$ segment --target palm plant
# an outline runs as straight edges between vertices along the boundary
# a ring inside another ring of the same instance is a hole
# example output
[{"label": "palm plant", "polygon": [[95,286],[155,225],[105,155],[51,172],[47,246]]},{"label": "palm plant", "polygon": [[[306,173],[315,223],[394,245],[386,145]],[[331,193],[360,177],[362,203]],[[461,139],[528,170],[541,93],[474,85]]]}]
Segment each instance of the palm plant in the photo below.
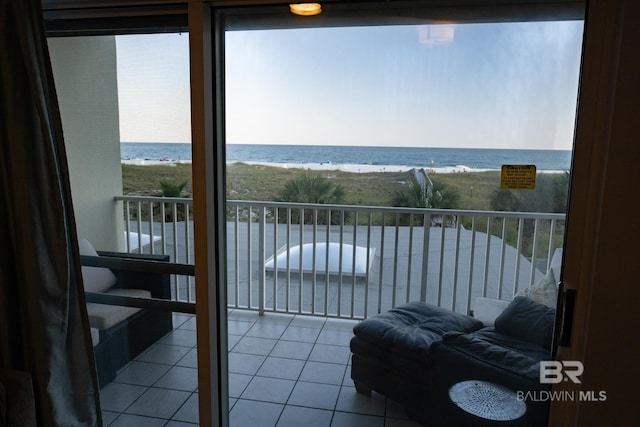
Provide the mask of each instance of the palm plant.
[{"label": "palm plant", "polygon": [[158,183],[160,183],[160,192],[162,197],[183,197],[183,191],[188,182],[189,181],[185,181],[178,183],[167,181],[162,180]]},{"label": "palm plant", "polygon": [[[460,196],[456,190],[448,188],[444,183],[437,181],[429,181],[428,185],[424,187],[414,178],[412,178],[409,188],[404,190],[397,191],[392,198],[392,206],[400,207],[419,208],[446,209],[453,209],[459,206]],[[408,216],[404,214],[400,221],[404,224],[408,224]],[[422,218],[416,218],[415,223],[422,225]]]},{"label": "palm plant", "polygon": [[423,188],[421,184],[413,177],[408,190],[400,190],[395,193],[392,199],[392,206],[401,207],[424,208],[429,208],[430,206],[426,188]]},{"label": "palm plant", "polygon": [[[176,198],[185,197],[184,189],[189,181],[185,181],[177,183],[174,182],[161,180],[160,183],[160,195],[163,197],[169,197]],[[184,207],[181,203],[176,206],[176,219],[179,221],[184,219],[185,215],[184,211]],[[171,208],[171,204],[166,204],[165,207],[167,209],[165,212],[165,221],[173,222],[173,214]]]},{"label": "palm plant", "polygon": [[[319,174],[310,174],[302,173],[285,183],[279,194],[279,201],[284,202],[288,202],[318,204],[343,204],[345,196],[345,189],[340,185],[335,185],[328,179]],[[326,212],[318,212],[318,216],[317,220],[319,224],[327,224]],[[339,223],[340,219],[340,212],[333,212],[331,216],[331,222],[335,224]],[[311,223],[313,212],[305,212],[304,219],[304,223]],[[291,219],[292,223],[299,222],[300,215],[294,211],[291,215]],[[345,221],[348,216],[345,212]]]}]

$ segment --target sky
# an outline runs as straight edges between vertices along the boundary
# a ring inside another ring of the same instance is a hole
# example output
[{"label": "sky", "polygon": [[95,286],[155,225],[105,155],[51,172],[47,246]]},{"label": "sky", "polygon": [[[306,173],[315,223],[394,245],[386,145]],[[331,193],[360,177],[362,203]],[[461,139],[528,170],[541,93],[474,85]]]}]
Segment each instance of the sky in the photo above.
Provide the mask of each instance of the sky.
[{"label": "sky", "polygon": [[[327,28],[274,30],[228,31],[225,36],[226,124],[227,143],[246,144],[295,144],[483,148],[572,149],[582,36],[582,21],[519,23]],[[121,133],[122,142],[189,142],[188,35],[120,36],[117,40]]]},{"label": "sky", "polygon": [[188,33],[180,34],[161,34],[116,36],[118,98],[121,142],[190,142],[190,102]]}]

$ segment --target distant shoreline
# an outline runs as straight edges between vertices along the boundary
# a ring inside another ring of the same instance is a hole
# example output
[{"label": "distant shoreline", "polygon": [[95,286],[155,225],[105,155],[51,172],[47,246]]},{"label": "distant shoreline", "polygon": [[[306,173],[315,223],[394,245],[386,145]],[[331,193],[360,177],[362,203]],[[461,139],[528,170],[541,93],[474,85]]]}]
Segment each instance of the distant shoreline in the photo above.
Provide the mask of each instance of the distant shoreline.
[{"label": "distant shoreline", "polygon": [[[257,166],[276,167],[285,169],[327,171],[336,170],[344,172],[355,173],[394,172],[405,172],[415,169],[421,169],[420,167],[404,165],[383,165],[361,164],[341,164],[328,162],[324,163],[286,163],[245,161],[243,162],[227,162],[227,164],[232,164],[243,163],[248,165]],[[462,165],[457,166],[437,167],[422,167],[426,172],[435,174],[450,173],[479,172],[498,171],[500,169],[477,169]],[[192,160],[160,160],[138,159],[121,160],[122,164],[138,166],[156,166],[158,165],[171,166],[178,164],[191,164]],[[566,171],[558,170],[539,170],[540,173],[563,173]]]},{"label": "distant shoreline", "polygon": [[[258,166],[275,167],[287,169],[297,169],[327,171],[336,170],[353,173],[392,172],[405,172],[414,169],[420,169],[419,167],[404,165],[383,165],[361,164],[341,164],[328,162],[324,163],[286,163],[245,161],[243,162],[227,162],[227,164],[233,164],[242,163],[253,166]],[[188,160],[173,161],[138,159],[132,159],[130,160],[122,160],[122,164],[143,166],[152,165],[165,165],[170,166],[174,164],[191,164],[192,162]],[[423,167],[427,172],[434,173],[484,172],[493,169],[473,169],[464,165],[460,165],[453,167],[433,167],[435,168]]]}]

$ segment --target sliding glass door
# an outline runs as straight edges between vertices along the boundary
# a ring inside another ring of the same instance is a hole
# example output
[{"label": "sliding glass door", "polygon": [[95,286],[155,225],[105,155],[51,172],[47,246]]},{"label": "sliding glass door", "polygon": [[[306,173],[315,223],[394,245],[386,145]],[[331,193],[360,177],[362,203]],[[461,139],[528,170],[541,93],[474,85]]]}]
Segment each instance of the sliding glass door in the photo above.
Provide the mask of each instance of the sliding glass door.
[{"label": "sliding glass door", "polygon": [[582,8],[553,8],[540,15],[536,8],[438,8],[371,5],[323,5],[319,17],[294,17],[286,6],[218,11],[223,57],[217,75],[222,77],[224,118],[222,122],[226,172],[227,294],[231,425],[245,425],[258,413],[266,425],[320,415],[331,422],[410,423],[402,405],[381,395],[371,400],[356,392],[350,377],[349,343],[355,323],[411,301],[421,301],[466,315],[478,310],[479,301],[493,300],[508,304],[515,296],[547,294],[543,302],[555,308],[565,232],[583,29]]}]

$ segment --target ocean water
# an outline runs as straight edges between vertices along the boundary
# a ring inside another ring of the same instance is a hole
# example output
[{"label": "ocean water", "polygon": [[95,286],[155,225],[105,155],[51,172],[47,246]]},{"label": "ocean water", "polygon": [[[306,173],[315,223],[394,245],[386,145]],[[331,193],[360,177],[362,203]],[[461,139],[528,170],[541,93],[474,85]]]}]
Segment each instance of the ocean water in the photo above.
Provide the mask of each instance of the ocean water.
[{"label": "ocean water", "polygon": [[[471,169],[499,169],[504,164],[534,164],[538,170],[557,171],[570,170],[571,150],[545,150],[480,149],[393,147],[327,146],[285,145],[263,145],[253,144],[249,145],[227,144],[226,149],[226,162],[240,162],[328,164],[326,163],[364,165],[426,167],[440,168],[465,166]],[[121,143],[121,159],[126,160],[139,159],[154,160],[191,161],[191,145],[187,143]]]}]

